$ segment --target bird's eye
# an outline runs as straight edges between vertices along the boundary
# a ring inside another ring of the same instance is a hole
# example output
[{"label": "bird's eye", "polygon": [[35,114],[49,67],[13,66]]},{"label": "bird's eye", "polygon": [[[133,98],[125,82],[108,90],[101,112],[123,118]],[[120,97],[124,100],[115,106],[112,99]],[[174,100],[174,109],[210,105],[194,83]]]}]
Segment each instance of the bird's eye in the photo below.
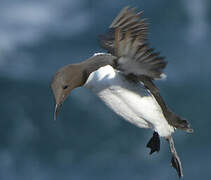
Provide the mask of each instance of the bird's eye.
[{"label": "bird's eye", "polygon": [[62,89],[67,89],[69,87],[66,85],[62,87],[64,88]]}]

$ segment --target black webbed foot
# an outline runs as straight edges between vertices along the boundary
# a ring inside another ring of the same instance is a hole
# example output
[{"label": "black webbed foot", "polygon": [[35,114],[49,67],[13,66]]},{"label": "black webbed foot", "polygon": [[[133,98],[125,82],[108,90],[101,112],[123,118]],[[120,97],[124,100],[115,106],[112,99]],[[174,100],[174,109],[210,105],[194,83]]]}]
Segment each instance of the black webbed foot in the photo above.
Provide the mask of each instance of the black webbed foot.
[{"label": "black webbed foot", "polygon": [[151,154],[155,152],[155,151],[159,152],[160,150],[160,140],[159,135],[156,131],[155,133],[154,131],[153,136],[149,141],[146,146],[147,147],[151,149],[150,153],[148,154]]},{"label": "black webbed foot", "polygon": [[180,179],[183,175],[182,172],[182,168],[180,160],[176,157],[174,156],[172,156],[171,162],[172,168],[173,166],[176,170],[178,174],[178,175]]}]

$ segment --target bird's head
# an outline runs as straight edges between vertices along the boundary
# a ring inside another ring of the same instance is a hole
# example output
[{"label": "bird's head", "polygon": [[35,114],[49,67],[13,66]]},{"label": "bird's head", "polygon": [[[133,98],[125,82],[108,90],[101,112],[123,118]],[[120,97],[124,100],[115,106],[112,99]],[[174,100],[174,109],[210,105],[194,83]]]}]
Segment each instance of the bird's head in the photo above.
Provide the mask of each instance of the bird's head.
[{"label": "bird's head", "polygon": [[51,83],[51,87],[53,92],[56,104],[55,108],[54,119],[56,119],[59,110],[64,101],[73,89],[74,89],[81,86],[85,83],[84,73],[79,64],[71,64],[73,65],[68,65],[58,70],[55,74],[53,78]]}]

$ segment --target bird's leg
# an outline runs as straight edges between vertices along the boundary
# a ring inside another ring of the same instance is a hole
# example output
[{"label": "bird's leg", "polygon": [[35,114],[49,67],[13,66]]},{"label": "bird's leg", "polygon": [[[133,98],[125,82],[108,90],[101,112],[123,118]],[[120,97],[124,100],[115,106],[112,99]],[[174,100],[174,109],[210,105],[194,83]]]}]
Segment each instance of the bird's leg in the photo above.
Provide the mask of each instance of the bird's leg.
[{"label": "bird's leg", "polygon": [[183,171],[181,162],[179,157],[174,146],[174,142],[172,136],[169,136],[167,139],[169,143],[171,154],[172,152],[172,157],[171,162],[172,168],[173,166],[176,170],[178,174],[179,178],[183,177]]},{"label": "bird's leg", "polygon": [[156,151],[159,152],[160,150],[160,140],[159,135],[156,131],[155,133],[154,131],[153,136],[149,141],[146,146],[147,147],[151,149],[150,153],[148,154],[151,154]]}]

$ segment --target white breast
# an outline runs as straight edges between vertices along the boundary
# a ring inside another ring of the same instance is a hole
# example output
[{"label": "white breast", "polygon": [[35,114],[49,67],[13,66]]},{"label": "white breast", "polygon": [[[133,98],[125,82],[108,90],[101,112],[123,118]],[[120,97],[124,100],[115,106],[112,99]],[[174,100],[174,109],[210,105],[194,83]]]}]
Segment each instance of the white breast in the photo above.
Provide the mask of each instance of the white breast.
[{"label": "white breast", "polygon": [[140,83],[136,84],[128,81],[120,72],[115,70],[109,65],[97,69],[99,70],[91,73],[87,81],[84,86],[91,89],[95,94],[101,98],[101,100],[115,112],[126,120],[140,127],[145,128],[151,128],[157,132],[162,136],[166,137],[170,135],[174,130],[174,128],[168,124],[165,118],[159,105],[152,94]]}]

